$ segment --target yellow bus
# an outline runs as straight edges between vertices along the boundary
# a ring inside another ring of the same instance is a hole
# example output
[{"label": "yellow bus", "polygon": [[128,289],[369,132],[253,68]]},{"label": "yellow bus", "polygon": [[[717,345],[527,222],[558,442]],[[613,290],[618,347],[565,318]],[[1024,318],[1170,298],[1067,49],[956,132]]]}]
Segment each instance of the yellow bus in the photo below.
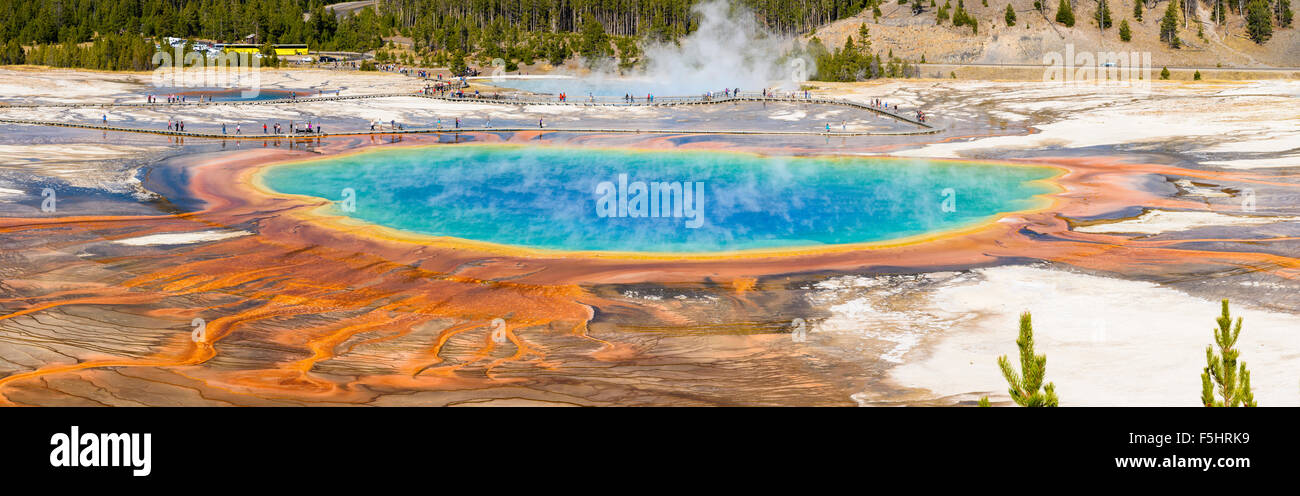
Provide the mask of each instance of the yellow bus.
[{"label": "yellow bus", "polygon": [[[308,48],[306,44],[277,44],[272,46],[274,53],[278,56],[283,56],[308,55]],[[262,46],[254,44],[222,44],[216,46],[226,53],[246,53],[251,54],[260,53]]]}]

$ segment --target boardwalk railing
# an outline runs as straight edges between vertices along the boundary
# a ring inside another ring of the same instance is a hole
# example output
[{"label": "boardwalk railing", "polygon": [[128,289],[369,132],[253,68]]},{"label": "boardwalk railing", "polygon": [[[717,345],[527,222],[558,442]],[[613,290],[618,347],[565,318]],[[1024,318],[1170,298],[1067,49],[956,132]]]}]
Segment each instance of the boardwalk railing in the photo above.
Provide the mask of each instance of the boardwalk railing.
[{"label": "boardwalk railing", "polygon": [[[681,96],[659,97],[626,100],[619,97],[589,97],[585,99],[561,101],[557,98],[546,98],[534,95],[467,95],[461,96],[419,93],[391,93],[308,97],[255,101],[150,103],[18,104],[0,106],[0,110],[8,108],[112,108],[116,107],[167,108],[190,106],[235,105],[281,105],[303,103],[401,97],[414,97],[442,101],[504,105],[604,107],[666,107],[747,102],[772,103],[793,103],[847,106],[876,113],[919,126],[922,130],[895,132],[854,132],[723,130],[612,129],[582,128],[545,128],[546,131],[667,133],[680,134],[777,134],[851,136],[880,135],[930,134],[942,130],[916,116],[908,114],[894,106],[879,106],[852,100],[819,97],[781,96],[757,93],[740,93],[727,96]],[[489,128],[425,129],[328,133],[261,135],[256,134],[238,135],[197,132],[165,131],[143,128],[134,128],[49,121],[0,118],[0,123],[42,125],[200,137],[239,138],[384,134],[539,130],[535,128]]]},{"label": "boardwalk railing", "polygon": [[363,130],[323,133],[259,133],[254,130],[246,134],[222,133],[210,131],[179,131],[64,122],[0,118],[0,124],[36,125],[120,132],[130,132],[185,137],[232,139],[310,139],[319,137],[417,134],[454,134],[484,132],[562,132],[585,133],[731,135],[792,135],[837,137],[858,136],[901,136],[939,133],[940,129],[923,129],[911,131],[870,131],[866,132],[846,131],[753,130],[735,129],[702,130],[698,129],[640,129],[561,127],[481,127],[435,128],[419,127],[373,131]]}]

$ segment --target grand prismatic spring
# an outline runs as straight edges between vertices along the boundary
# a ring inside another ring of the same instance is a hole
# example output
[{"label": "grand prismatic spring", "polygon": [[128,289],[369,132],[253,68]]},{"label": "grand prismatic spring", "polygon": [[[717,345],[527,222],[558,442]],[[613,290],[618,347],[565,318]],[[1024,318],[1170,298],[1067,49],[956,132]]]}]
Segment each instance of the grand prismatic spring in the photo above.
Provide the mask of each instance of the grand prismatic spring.
[{"label": "grand prismatic spring", "polygon": [[[0,233],[0,405],[937,405],[1012,404],[995,360],[1015,351],[1017,317],[1032,311],[1038,351],[1047,353],[1061,405],[1197,405],[1208,332],[1223,297],[1247,320],[1239,347],[1251,366],[1255,398],[1270,405],[1300,404],[1295,332],[1300,328],[1300,180],[1295,159],[1298,90],[1294,80],[1156,82],[1147,96],[1050,84],[921,78],[845,84],[809,81],[806,88],[641,99],[592,94],[570,78],[572,101],[471,80],[465,98],[427,90],[431,81],[410,73],[299,69],[261,72],[266,99],[147,104],[149,75],[0,70]],[[74,98],[55,90],[65,80],[85,90]]]},{"label": "grand prismatic spring", "polygon": [[[8,421],[0,475],[65,492],[85,481],[97,493],[142,483],[183,492],[215,482],[232,487],[426,487],[444,492],[522,482],[618,488],[634,482],[737,491],[789,482],[804,491],[859,473],[878,483],[960,484],[1076,481],[1130,487],[1128,478],[1222,481],[1238,490],[1294,479],[1296,428],[1288,407],[1300,407],[1300,35],[1291,0],[996,1],[584,0],[6,0],[0,6],[0,410]],[[520,408],[522,407],[759,407],[755,408]]]},{"label": "grand prismatic spring", "polygon": [[[967,227],[995,219],[999,214],[1041,207],[1050,202],[1036,196],[1052,191],[1043,181],[1057,174],[1055,169],[949,161],[934,162],[917,159],[767,157],[729,152],[677,152],[469,145],[418,147],[362,153],[275,167],[263,173],[262,182],[273,191],[349,202],[330,212],[414,233],[557,251],[680,254],[737,252],[885,241]],[[956,209],[956,190],[962,191],[963,209]]]}]

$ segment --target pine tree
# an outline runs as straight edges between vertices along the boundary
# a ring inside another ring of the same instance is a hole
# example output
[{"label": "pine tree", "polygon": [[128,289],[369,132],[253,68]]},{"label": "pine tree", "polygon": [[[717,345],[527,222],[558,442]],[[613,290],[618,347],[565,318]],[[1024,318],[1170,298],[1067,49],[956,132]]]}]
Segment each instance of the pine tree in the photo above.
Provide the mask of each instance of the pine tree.
[{"label": "pine tree", "polygon": [[1264,0],[1251,0],[1247,7],[1246,20],[1249,37],[1258,44],[1262,44],[1272,37],[1272,17],[1268,3]]},{"label": "pine tree", "polygon": [[546,58],[551,65],[556,66],[562,65],[568,57],[571,51],[565,43],[563,39],[557,41],[553,41],[548,45]]},{"label": "pine tree", "polygon": [[1010,4],[1008,3],[1006,7],[1004,18],[1007,26],[1011,27],[1016,25],[1016,15],[1014,10]]},{"label": "pine tree", "polygon": [[1094,15],[1094,19],[1099,25],[1100,29],[1104,30],[1111,27],[1113,24],[1109,7],[1106,0],[1100,0],[1098,9]]},{"label": "pine tree", "polygon": [[975,17],[969,15],[967,11],[964,8],[964,0],[959,0],[958,5],[952,17],[954,26],[961,27],[959,26],[967,25],[971,27],[974,33],[978,33],[978,23]]},{"label": "pine tree", "polygon": [[1160,25],[1160,39],[1169,43],[1171,47],[1178,48],[1181,44],[1177,35],[1178,19],[1177,2],[1171,1],[1168,6]]},{"label": "pine tree", "polygon": [[1056,21],[1068,27],[1072,27],[1075,23],[1075,19],[1070,4],[1067,0],[1060,0],[1058,7],[1058,13],[1057,11]]},{"label": "pine tree", "polygon": [[1120,22],[1122,23],[1119,28],[1119,36],[1122,41],[1127,42],[1131,41],[1131,30],[1126,18]]},{"label": "pine tree", "polygon": [[1136,21],[1142,22],[1143,18],[1143,0],[1134,0],[1134,6],[1133,15]]},{"label": "pine tree", "polygon": [[0,65],[18,65],[26,62],[26,55],[21,45],[16,40],[10,40],[4,47],[3,52],[0,52]]},{"label": "pine tree", "polygon": [[609,49],[608,43],[608,39],[604,26],[592,15],[587,15],[583,24],[581,33],[582,37],[582,42],[580,51],[581,55],[590,61],[606,55]]},{"label": "pine tree", "polygon": [[1046,355],[1035,355],[1031,317],[1029,312],[1021,313],[1019,337],[1016,342],[1019,348],[1021,367],[1021,374],[1017,374],[1005,355],[998,358],[998,364],[1009,385],[1008,391],[1012,400],[1019,405],[1029,407],[1058,407],[1058,399],[1055,393],[1054,382],[1043,385],[1046,363]]},{"label": "pine tree", "polygon": [[1214,346],[1207,346],[1206,354],[1207,364],[1202,373],[1202,403],[1207,407],[1235,407],[1239,406],[1256,407],[1250,385],[1250,374],[1244,361],[1238,366],[1239,351],[1234,348],[1242,328],[1242,318],[1238,317],[1234,326],[1229,311],[1229,300],[1223,299],[1221,305],[1221,314],[1216,321],[1219,327],[1214,330],[1215,341],[1220,351],[1219,355],[1214,354]]}]

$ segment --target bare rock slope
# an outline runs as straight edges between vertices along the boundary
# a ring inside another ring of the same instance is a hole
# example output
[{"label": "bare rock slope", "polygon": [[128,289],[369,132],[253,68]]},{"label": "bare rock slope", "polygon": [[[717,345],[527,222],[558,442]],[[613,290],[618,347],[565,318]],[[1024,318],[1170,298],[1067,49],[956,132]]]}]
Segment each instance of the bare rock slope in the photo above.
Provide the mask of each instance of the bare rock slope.
[{"label": "bare rock slope", "polygon": [[[1067,45],[1073,44],[1075,51],[1109,52],[1128,51],[1151,52],[1154,66],[1187,67],[1300,67],[1300,35],[1295,27],[1281,28],[1275,26],[1272,38],[1262,45],[1247,39],[1244,18],[1231,12],[1223,25],[1212,22],[1210,4],[1198,2],[1197,9],[1191,19],[1180,19],[1178,32],[1183,47],[1175,50],[1159,39],[1159,25],[1169,0],[1146,3],[1142,22],[1133,18],[1134,0],[1108,0],[1113,26],[1100,30],[1094,18],[1099,3],[1092,0],[1074,0],[1075,25],[1070,28],[1055,22],[1057,1],[1047,0],[1045,12],[1035,11],[1032,0],[988,0],[987,7],[982,0],[965,0],[964,9],[978,20],[978,33],[966,26],[954,27],[950,19],[939,24],[936,11],[948,0],[938,0],[933,8],[928,0],[919,0],[926,11],[914,15],[911,4],[886,3],[881,8],[882,17],[875,18],[870,10],[820,28],[813,34],[829,46],[838,47],[849,35],[859,42],[859,27],[865,23],[868,27],[873,51],[893,54],[915,61],[924,56],[929,63],[991,64],[1043,64],[1044,55],[1051,52],[1065,53]],[[1132,31],[1131,41],[1123,42],[1119,35],[1119,24],[1126,19]],[[1004,16],[1008,3],[1016,11],[1016,26],[1007,26]]]}]

